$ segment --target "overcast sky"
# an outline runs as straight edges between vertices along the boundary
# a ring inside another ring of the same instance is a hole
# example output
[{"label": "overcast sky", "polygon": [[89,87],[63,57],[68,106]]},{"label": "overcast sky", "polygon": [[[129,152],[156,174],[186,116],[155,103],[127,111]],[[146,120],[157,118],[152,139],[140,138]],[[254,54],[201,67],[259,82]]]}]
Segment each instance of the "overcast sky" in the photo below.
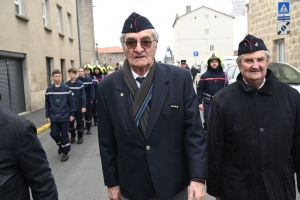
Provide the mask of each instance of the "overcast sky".
[{"label": "overcast sky", "polygon": [[[136,12],[141,15],[147,17],[153,25],[159,34],[159,42],[156,56],[156,60],[163,60],[166,50],[169,45],[174,52],[173,43],[173,30],[172,26],[174,22],[177,12],[180,16],[185,14],[186,5],[190,5],[192,11],[202,6],[206,6],[229,15],[232,11],[232,0],[153,0],[109,0],[93,0],[94,10],[94,19],[95,39],[98,43],[98,47],[106,47],[117,46],[122,47],[119,41],[119,37],[121,33],[124,22],[132,12]],[[237,17],[233,20],[234,42],[234,50],[237,50],[238,44],[244,37],[247,32],[247,20],[246,15],[241,17]]]}]

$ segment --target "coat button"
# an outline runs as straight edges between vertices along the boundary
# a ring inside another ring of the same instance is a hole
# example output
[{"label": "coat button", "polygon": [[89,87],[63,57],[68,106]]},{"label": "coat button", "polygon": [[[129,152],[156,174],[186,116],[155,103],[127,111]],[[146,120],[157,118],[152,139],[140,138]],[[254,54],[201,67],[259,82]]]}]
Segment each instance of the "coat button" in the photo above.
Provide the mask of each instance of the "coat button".
[{"label": "coat button", "polygon": [[146,146],[146,150],[150,150],[150,146]]},{"label": "coat button", "polygon": [[264,129],[262,128],[260,128],[260,132],[264,132]]}]

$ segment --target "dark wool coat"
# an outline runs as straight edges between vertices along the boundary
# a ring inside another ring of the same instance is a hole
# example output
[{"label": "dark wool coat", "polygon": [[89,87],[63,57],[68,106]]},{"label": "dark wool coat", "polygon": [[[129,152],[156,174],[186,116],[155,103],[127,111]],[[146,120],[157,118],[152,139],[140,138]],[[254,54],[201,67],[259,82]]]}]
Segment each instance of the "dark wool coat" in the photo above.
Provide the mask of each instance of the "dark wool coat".
[{"label": "dark wool coat", "polygon": [[280,82],[274,79],[272,72],[268,70],[266,76],[266,81],[262,88],[257,89],[245,83],[241,74],[238,75],[237,81],[225,88],[215,95],[211,107],[208,123],[208,140],[209,174],[207,187],[207,191],[210,195],[219,197],[223,200],[295,200],[295,182],[294,177],[295,171],[299,177],[300,169],[300,96],[298,91],[286,84]]},{"label": "dark wool coat", "polygon": [[124,70],[119,70],[108,76],[98,84],[98,130],[99,142],[105,186],[120,185],[122,195],[132,200],[151,199],[155,194],[160,198],[170,198],[181,191],[188,186],[192,177],[207,178],[207,166],[206,139],[202,128],[196,95],[193,86],[189,71],[184,69],[165,64],[156,64],[153,80],[153,94],[151,100],[151,108],[146,140],[135,124],[132,112],[130,100],[129,89],[124,80]]}]

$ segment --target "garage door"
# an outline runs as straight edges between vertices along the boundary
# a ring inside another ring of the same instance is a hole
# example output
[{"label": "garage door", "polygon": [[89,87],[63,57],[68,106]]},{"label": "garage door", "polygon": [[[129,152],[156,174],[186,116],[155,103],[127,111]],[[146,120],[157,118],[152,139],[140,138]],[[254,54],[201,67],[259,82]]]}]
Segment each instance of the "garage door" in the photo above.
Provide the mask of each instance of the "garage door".
[{"label": "garage door", "polygon": [[8,109],[16,113],[24,112],[26,110],[25,105],[24,86],[23,81],[22,60],[19,59],[3,58],[0,57],[0,92],[2,95],[2,99],[0,103],[0,106],[4,108]]}]

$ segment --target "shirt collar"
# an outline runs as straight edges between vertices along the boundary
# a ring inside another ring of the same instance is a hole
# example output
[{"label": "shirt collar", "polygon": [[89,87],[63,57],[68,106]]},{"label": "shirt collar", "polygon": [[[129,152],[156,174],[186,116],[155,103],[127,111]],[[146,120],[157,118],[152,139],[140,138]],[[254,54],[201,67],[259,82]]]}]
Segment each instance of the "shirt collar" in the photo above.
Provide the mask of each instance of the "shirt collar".
[{"label": "shirt collar", "polygon": [[132,74],[135,80],[137,77],[146,77],[149,71],[149,70],[142,76],[140,76],[131,69]]},{"label": "shirt collar", "polygon": [[[259,89],[263,87],[265,83],[266,79],[264,78],[262,85],[258,88],[256,89]],[[249,85],[244,78],[243,77],[243,81],[248,85]]]}]

